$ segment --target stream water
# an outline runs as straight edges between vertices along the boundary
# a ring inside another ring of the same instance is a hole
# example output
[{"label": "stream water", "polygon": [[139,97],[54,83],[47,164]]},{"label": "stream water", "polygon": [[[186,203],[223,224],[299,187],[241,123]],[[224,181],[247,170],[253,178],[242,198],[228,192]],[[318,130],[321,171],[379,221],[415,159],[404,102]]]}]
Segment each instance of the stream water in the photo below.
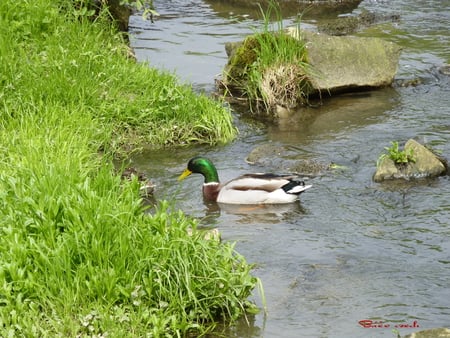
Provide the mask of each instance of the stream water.
[{"label": "stream water", "polygon": [[[393,139],[403,142],[412,137],[420,137],[450,158],[450,77],[440,72],[439,67],[450,62],[450,1],[416,0],[365,0],[352,11],[354,15],[365,9],[380,14],[400,14],[400,21],[371,28],[360,35],[384,37],[403,46],[397,80],[421,79],[422,85],[406,87],[397,87],[325,99],[320,107],[310,108],[275,124],[259,122],[236,112],[235,121],[240,133],[236,142],[220,147],[193,147],[142,153],[132,158],[134,166],[148,174],[157,185],[156,198],[176,199],[177,207],[202,220],[203,224],[216,227],[221,231],[223,240],[237,242],[236,249],[255,265],[254,275],[262,279],[267,303],[267,315],[262,312],[223,333],[227,337],[394,337],[393,329],[402,335],[422,329],[450,326],[450,176],[397,185],[372,183],[377,158]],[[261,23],[243,9],[223,5],[223,1],[155,1],[155,5],[161,16],[153,23],[141,20],[139,14],[131,18],[131,43],[139,61],[175,72],[181,81],[192,83],[196,90],[210,92],[214,91],[214,79],[221,71],[227,60],[224,45],[226,41],[239,41]],[[180,184],[176,181],[190,157],[201,154],[209,157],[216,163],[222,182],[241,173],[271,169],[252,167],[243,160],[253,148],[268,141],[295,149],[304,158],[344,165],[347,169],[327,173],[309,180],[314,187],[301,195],[301,203],[253,211],[244,208],[222,209],[203,203],[201,192],[202,177],[191,176]],[[314,29],[321,18],[307,17],[302,20],[302,27]],[[363,319],[381,322],[383,327],[365,328],[360,323]],[[298,16],[294,10],[286,18],[286,26]],[[260,306],[261,300],[256,291],[252,299]]]}]

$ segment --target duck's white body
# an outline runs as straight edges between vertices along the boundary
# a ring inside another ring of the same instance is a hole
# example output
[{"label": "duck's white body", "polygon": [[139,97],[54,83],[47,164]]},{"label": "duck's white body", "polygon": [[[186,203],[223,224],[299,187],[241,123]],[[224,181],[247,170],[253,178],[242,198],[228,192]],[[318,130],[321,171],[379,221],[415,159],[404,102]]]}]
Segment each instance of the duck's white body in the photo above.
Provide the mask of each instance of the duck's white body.
[{"label": "duck's white body", "polygon": [[247,174],[232,180],[221,186],[217,198],[217,202],[229,204],[280,204],[291,203],[297,200],[300,193],[312,187],[312,185],[306,185],[301,181],[296,181],[297,176],[288,176],[265,174]]}]

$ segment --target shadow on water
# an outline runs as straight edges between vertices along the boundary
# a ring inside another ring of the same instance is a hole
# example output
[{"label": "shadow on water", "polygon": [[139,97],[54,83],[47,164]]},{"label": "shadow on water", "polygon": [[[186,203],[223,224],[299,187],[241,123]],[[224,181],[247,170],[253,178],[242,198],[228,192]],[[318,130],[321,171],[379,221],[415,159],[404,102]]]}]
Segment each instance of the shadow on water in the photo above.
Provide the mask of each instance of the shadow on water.
[{"label": "shadow on water", "polygon": [[369,124],[375,124],[381,121],[387,112],[394,108],[398,103],[398,93],[392,88],[384,88],[386,89],[376,91],[347,94],[331,99],[325,98],[320,105],[313,107],[302,108],[288,116],[280,118],[277,123],[268,127],[268,132],[269,136],[272,140],[293,143],[302,142],[315,142],[319,139],[325,137],[338,137],[338,135],[346,134],[355,129],[363,127]]}]

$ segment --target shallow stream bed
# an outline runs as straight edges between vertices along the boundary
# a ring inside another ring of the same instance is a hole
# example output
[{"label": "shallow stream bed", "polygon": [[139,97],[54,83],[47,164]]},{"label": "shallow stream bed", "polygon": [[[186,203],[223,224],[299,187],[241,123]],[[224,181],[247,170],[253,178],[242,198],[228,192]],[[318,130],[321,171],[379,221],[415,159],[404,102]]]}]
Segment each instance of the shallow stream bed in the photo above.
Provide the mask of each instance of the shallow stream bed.
[{"label": "shallow stream bed", "polygon": [[[309,109],[273,124],[261,123],[235,112],[235,121],[241,133],[235,142],[221,147],[194,147],[139,154],[132,159],[133,165],[150,176],[156,184],[156,198],[176,199],[176,207],[202,220],[203,225],[218,227],[224,241],[237,241],[236,249],[256,266],[254,274],[262,280],[267,301],[268,314],[261,313],[250,319],[250,326],[244,322],[225,333],[226,337],[393,337],[396,328],[401,335],[427,328],[450,326],[450,180],[448,176],[401,185],[372,183],[377,158],[392,141],[404,142],[409,138],[419,136],[450,158],[450,77],[440,72],[439,68],[450,61],[450,1],[399,0],[395,1],[363,1],[353,14],[366,9],[379,14],[400,14],[400,21],[369,29],[360,35],[384,37],[403,46],[397,80],[421,79],[422,85],[390,88],[326,99],[320,107]],[[175,72],[181,81],[190,82],[198,91],[214,91],[214,79],[227,61],[224,46],[225,42],[240,40],[261,23],[245,15],[245,10],[227,8],[201,1],[156,1],[155,5],[161,16],[153,23],[141,21],[139,14],[131,18],[131,42],[139,61]],[[306,159],[336,163],[347,167],[307,180],[314,187],[301,195],[301,203],[281,207],[251,210],[247,208],[226,208],[221,210],[214,205],[204,205],[201,194],[202,177],[193,176],[179,184],[176,180],[190,158],[202,154],[213,159],[223,182],[244,172],[272,170],[248,165],[244,159],[253,148],[266,142],[288,146]],[[382,328],[365,328],[360,323],[363,319],[382,322]],[[309,18],[302,23],[304,27],[314,29],[318,19]],[[286,26],[298,16],[292,12],[292,18],[286,18]],[[261,305],[261,299],[255,291],[254,300]]]}]

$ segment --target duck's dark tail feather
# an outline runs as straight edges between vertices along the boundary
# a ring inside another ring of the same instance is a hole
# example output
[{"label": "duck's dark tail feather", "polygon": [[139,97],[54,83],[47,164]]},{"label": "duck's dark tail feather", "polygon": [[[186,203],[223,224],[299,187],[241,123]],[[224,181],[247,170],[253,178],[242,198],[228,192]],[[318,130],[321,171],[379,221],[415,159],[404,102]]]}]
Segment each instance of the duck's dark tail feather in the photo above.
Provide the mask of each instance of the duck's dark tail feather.
[{"label": "duck's dark tail feather", "polygon": [[297,195],[312,187],[312,185],[305,185],[305,182],[303,181],[293,180],[283,186],[282,187],[282,188],[286,193],[291,194],[295,194]]}]

